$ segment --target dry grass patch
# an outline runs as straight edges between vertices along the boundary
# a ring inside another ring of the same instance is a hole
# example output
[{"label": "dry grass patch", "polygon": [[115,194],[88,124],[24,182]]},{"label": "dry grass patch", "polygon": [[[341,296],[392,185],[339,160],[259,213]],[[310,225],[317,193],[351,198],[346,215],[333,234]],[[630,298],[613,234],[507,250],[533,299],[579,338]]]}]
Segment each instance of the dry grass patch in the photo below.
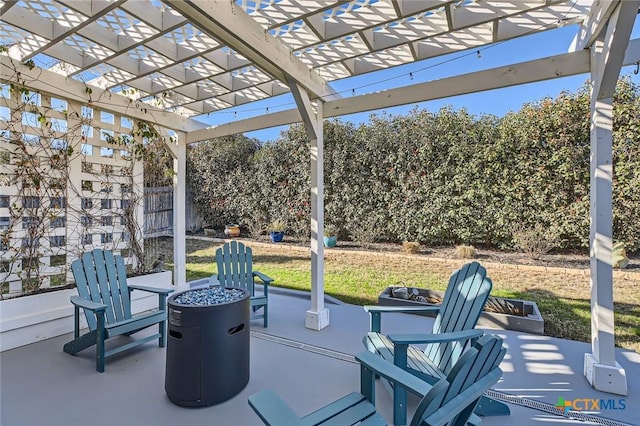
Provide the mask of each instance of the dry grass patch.
[{"label": "dry grass patch", "polygon": [[416,254],[418,253],[420,248],[420,244],[419,242],[411,241],[404,241],[402,244],[403,251],[406,253],[412,254]]}]

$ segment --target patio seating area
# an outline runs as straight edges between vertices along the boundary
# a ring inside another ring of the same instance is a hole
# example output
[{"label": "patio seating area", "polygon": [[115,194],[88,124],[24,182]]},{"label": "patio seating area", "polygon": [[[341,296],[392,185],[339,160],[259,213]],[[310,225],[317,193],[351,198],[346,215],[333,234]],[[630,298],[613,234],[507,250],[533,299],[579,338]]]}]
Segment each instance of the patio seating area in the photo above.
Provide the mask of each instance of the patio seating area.
[{"label": "patio seating area", "polygon": [[[269,328],[262,328],[262,320],[251,321],[251,375],[248,385],[236,396],[225,402],[206,408],[182,408],[170,402],[164,390],[166,350],[151,342],[110,358],[105,374],[96,373],[94,348],[86,349],[73,358],[62,351],[62,345],[71,338],[65,335],[0,353],[0,425],[49,426],[92,423],[98,425],[126,424],[135,425],[155,424],[222,425],[260,425],[260,421],[246,402],[250,395],[266,388],[274,389],[300,416],[306,414],[346,394],[359,389],[359,367],[352,355],[364,350],[362,338],[369,328],[369,316],[360,306],[346,305],[327,297],[326,302],[331,314],[331,325],[320,332],[305,328],[303,318],[309,307],[309,294],[273,288],[270,294]],[[490,417],[482,419],[486,425],[602,424],[607,425],[638,425],[636,406],[640,406],[640,383],[633,378],[640,377],[640,354],[618,349],[616,356],[629,378],[629,395],[625,397],[594,391],[582,373],[584,354],[590,351],[590,344],[536,335],[500,330],[491,330],[504,339],[508,351],[502,364],[503,376],[490,393],[492,397],[509,403],[512,414],[508,417]],[[607,401],[607,406],[595,413],[580,410],[574,414],[575,420],[564,417],[554,407],[560,397],[565,400],[594,399]],[[384,318],[383,332],[412,331],[426,328],[431,318],[400,314]],[[377,409],[387,420],[392,418],[392,400],[380,383],[377,395]],[[118,337],[106,342],[108,347],[126,337]],[[410,397],[410,414],[415,404],[418,398]]]},{"label": "patio seating area", "polygon": [[[69,266],[80,254],[96,248],[110,249],[134,269],[144,269],[145,203],[145,161],[151,162],[145,147],[156,144],[166,153],[167,205],[157,212],[163,219],[161,232],[173,235],[173,283],[187,283],[186,230],[197,230],[188,201],[188,149],[206,141],[301,123],[308,150],[308,197],[288,214],[299,223],[308,215],[311,256],[310,295],[276,291],[269,298],[269,324],[265,299],[253,298],[253,307],[263,306],[264,322],[251,322],[251,375],[248,386],[231,400],[208,408],[184,409],[169,402],[164,389],[166,350],[150,342],[110,358],[105,374],[96,374],[96,350],[88,347],[71,357],[62,347],[73,338],[68,334],[0,353],[0,425],[150,424],[259,425],[247,402],[249,395],[271,387],[302,415],[359,388],[359,367],[352,356],[364,350],[362,339],[369,329],[369,317],[362,307],[330,302],[324,295],[325,174],[325,120],[481,93],[498,99],[497,90],[586,74],[590,80],[589,239],[593,345],[516,332],[498,331],[507,346],[503,377],[489,397],[510,403],[512,416],[485,419],[487,425],[559,423],[633,424],[640,401],[640,354],[614,347],[613,261],[614,95],[623,67],[640,69],[639,0],[433,1],[383,0],[283,1],[131,0],[92,2],[61,0],[0,1],[0,177],[0,288],[11,297],[72,283]],[[426,318],[400,315],[384,322],[382,333],[429,330]],[[390,420],[392,403],[384,390],[378,394],[378,412]],[[554,406],[574,401],[578,411],[571,420]],[[277,219],[288,206],[272,203],[264,219]],[[502,44],[507,54],[493,61],[486,49]],[[106,353],[124,343],[129,337],[117,335],[106,344]],[[226,189],[214,197],[237,197]],[[81,340],[67,351],[72,353],[86,344]],[[542,41],[543,34],[563,36]],[[526,50],[514,42],[527,40]],[[38,337],[53,335],[38,329]],[[327,208],[328,224],[335,219]],[[329,185],[326,194],[338,191]]]}]

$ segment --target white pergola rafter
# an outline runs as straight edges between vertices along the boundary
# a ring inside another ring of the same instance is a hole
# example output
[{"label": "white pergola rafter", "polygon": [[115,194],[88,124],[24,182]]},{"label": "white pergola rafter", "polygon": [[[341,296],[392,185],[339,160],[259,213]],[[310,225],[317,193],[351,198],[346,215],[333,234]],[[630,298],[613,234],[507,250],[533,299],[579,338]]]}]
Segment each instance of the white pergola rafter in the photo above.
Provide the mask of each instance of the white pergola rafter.
[{"label": "white pergola rafter", "polygon": [[195,0],[166,0],[173,8],[177,10],[203,31],[219,40],[248,59],[256,66],[280,81],[286,81],[288,75],[316,97],[327,98],[336,94],[322,78],[310,70],[276,39],[265,31],[240,8],[227,1]]},{"label": "white pergola rafter", "polygon": [[[45,55],[58,62],[52,70],[115,92],[127,87],[137,90],[127,96],[145,103],[165,99],[165,107],[191,115],[200,115],[288,92],[285,73],[289,72],[314,99],[317,95],[311,88],[322,91],[324,82],[379,70],[464,49],[476,49],[486,44],[545,30],[569,23],[575,23],[589,13],[589,0],[557,0],[524,2],[517,0],[484,2],[451,0],[439,1],[340,0],[336,1],[221,1],[217,3],[195,0],[191,2],[136,0],[109,2],[83,2],[68,0],[29,0],[25,3],[4,1],[0,23],[34,31],[30,36],[9,44],[12,57],[22,60]],[[248,67],[256,67],[269,76],[269,80],[243,80]],[[195,71],[192,62],[210,63],[219,68]],[[190,26],[199,22],[200,28],[210,26],[206,36],[198,35]],[[212,83],[225,89],[206,90]],[[148,51],[141,58],[134,50]],[[64,25],[55,22],[59,16]]]},{"label": "white pergola rafter", "polygon": [[6,14],[18,1],[19,0],[5,0],[0,6],[0,16],[2,16]]},{"label": "white pergola rafter", "polygon": [[27,42],[22,43],[12,47],[12,49],[29,52],[21,57],[22,60],[28,60],[54,46],[66,38],[74,34],[82,34],[87,26],[93,27],[88,30],[98,30],[93,23],[105,14],[115,9],[122,4],[125,0],[118,0],[120,1],[109,3],[100,3],[99,8],[86,18],[75,13],[60,13],[52,23],[49,19],[38,14],[24,9],[13,8],[4,13],[2,19],[18,27],[49,40],[38,48],[29,48],[25,46]]}]

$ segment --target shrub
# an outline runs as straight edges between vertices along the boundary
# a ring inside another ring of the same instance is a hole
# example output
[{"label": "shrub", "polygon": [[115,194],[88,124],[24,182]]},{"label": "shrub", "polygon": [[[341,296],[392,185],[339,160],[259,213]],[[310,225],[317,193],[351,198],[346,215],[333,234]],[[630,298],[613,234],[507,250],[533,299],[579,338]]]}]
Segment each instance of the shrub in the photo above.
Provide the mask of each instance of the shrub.
[{"label": "shrub", "polygon": [[420,244],[419,242],[411,241],[405,241],[402,243],[403,251],[406,253],[412,254],[416,254],[419,252]]},{"label": "shrub", "polygon": [[375,241],[379,239],[379,231],[375,217],[371,216],[352,229],[350,231],[352,238],[361,245],[366,248],[370,247]]},{"label": "shrub", "polygon": [[457,245],[454,252],[455,257],[463,259],[471,259],[476,258],[477,254],[476,250],[473,246],[469,245]]},{"label": "shrub", "polygon": [[254,238],[258,238],[261,234],[262,236],[266,231],[267,227],[264,221],[259,219],[253,218],[246,222],[246,228],[250,236]]},{"label": "shrub", "polygon": [[[340,226],[340,238],[348,237],[366,246],[378,241],[424,241],[434,245],[454,245],[459,242],[496,248],[514,248],[513,224],[542,224],[556,232],[557,248],[569,249],[589,247],[589,174],[590,138],[588,85],[574,93],[562,93],[555,99],[545,98],[500,117],[485,115],[476,118],[467,111],[446,107],[436,112],[417,109],[403,115],[373,114],[368,122],[357,126],[336,119],[324,121],[325,218]],[[267,223],[270,218],[279,217],[286,221],[288,234],[309,238],[310,197],[309,190],[311,179],[308,135],[303,125],[297,124],[284,131],[276,141],[262,144],[241,135],[189,146],[187,172],[195,203],[207,224],[219,227],[232,221],[245,221],[256,213]],[[633,220],[640,208],[640,134],[637,123],[640,112],[640,85],[621,78],[614,97],[613,152],[613,235],[625,236],[627,252],[640,250],[640,221]]]},{"label": "shrub", "polygon": [[512,237],[516,246],[523,251],[526,255],[532,259],[538,259],[558,245],[558,239],[556,234],[547,227],[537,222],[534,226],[527,227],[522,225],[516,225],[513,230]]}]

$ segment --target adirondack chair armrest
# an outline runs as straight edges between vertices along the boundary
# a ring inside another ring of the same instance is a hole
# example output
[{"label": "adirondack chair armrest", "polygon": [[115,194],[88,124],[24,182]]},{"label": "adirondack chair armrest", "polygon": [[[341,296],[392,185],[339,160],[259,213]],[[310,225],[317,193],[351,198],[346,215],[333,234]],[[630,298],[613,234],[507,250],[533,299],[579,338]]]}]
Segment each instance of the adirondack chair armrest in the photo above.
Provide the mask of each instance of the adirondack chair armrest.
[{"label": "adirondack chair armrest", "polygon": [[265,424],[277,426],[282,425],[302,425],[301,420],[293,410],[271,389],[267,389],[250,396],[248,402],[251,407]]},{"label": "adirondack chair armrest", "polygon": [[395,345],[424,344],[433,343],[438,343],[476,339],[480,337],[484,334],[484,330],[471,329],[454,332],[434,334],[426,333],[392,333],[387,336],[391,342]]},{"label": "adirondack chair armrest", "polygon": [[268,276],[262,273],[257,271],[253,271],[253,276],[259,278],[264,284],[265,288],[267,288],[269,284],[271,284],[274,280]]},{"label": "adirondack chair armrest", "polygon": [[71,303],[75,306],[95,312],[106,311],[107,305],[90,301],[87,300],[79,296],[71,296],[70,299]]},{"label": "adirondack chair armrest", "polygon": [[440,308],[439,306],[417,306],[413,307],[393,306],[365,305],[364,310],[370,314],[370,332],[381,332],[381,313],[415,313],[438,312]]},{"label": "adirondack chair armrest", "polygon": [[138,285],[128,285],[129,290],[138,290],[155,293],[161,295],[167,295],[175,291],[173,290],[175,289],[153,287]]},{"label": "adirondack chair armrest", "polygon": [[397,384],[412,393],[421,396],[426,395],[433,386],[421,379],[376,355],[368,351],[364,351],[355,355],[356,360],[377,375],[386,379],[393,384]]}]

